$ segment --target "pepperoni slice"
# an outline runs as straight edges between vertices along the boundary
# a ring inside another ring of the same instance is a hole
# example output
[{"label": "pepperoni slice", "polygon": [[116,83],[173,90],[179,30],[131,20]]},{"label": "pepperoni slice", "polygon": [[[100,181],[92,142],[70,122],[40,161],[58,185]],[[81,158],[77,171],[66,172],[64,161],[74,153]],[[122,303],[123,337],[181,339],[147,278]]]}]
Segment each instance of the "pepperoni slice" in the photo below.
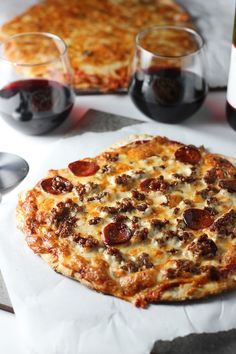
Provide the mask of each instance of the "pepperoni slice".
[{"label": "pepperoni slice", "polygon": [[231,179],[233,180],[222,180],[219,182],[219,186],[224,189],[226,189],[231,193],[232,193],[236,192],[236,179]]},{"label": "pepperoni slice", "polygon": [[69,168],[73,174],[79,177],[85,177],[93,175],[99,170],[99,167],[95,162],[91,161],[83,160],[79,160],[74,162],[73,162],[68,165]]},{"label": "pepperoni slice", "polygon": [[156,183],[156,179],[154,178],[149,178],[151,179],[146,179],[140,183],[140,187],[142,191],[155,191],[159,189],[159,185],[160,184]]},{"label": "pepperoni slice", "polygon": [[48,193],[52,194],[57,195],[69,192],[72,190],[73,186],[69,180],[63,177],[59,176],[54,176],[56,177],[49,178],[42,181],[41,184],[42,189]]},{"label": "pepperoni slice", "polygon": [[187,146],[183,146],[178,149],[175,153],[175,155],[176,159],[184,163],[188,163],[194,165],[198,164],[199,163],[201,159],[201,155],[198,149],[195,147],[191,145]]},{"label": "pepperoni slice", "polygon": [[104,238],[104,242],[105,244],[110,246],[125,243],[129,241],[132,236],[132,232],[128,227],[127,225],[120,222],[109,223],[103,230]]},{"label": "pepperoni slice", "polygon": [[213,220],[212,216],[208,210],[199,209],[195,209],[194,208],[186,210],[185,209],[184,216],[184,221],[186,225],[190,228],[194,230],[200,230],[208,227],[212,224],[214,220]]}]

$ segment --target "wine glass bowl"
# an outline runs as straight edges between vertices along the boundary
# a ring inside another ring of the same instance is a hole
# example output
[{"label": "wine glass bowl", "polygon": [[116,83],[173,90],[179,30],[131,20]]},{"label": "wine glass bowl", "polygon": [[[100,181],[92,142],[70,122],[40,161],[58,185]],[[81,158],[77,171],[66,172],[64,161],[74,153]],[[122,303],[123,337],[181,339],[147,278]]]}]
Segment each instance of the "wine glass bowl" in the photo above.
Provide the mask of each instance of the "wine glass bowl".
[{"label": "wine glass bowl", "polygon": [[4,152],[0,152],[0,203],[1,201],[1,194],[6,192],[17,185],[19,182],[23,180],[28,173],[29,171],[29,166],[27,162],[21,157],[17,155],[10,153]]},{"label": "wine glass bowl", "polygon": [[73,76],[67,53],[67,47],[63,40],[54,34],[46,33],[36,32],[34,33],[24,33],[15,35],[2,42],[0,46],[0,115],[6,122],[18,130],[31,135],[39,135],[47,133],[60,125],[68,116],[74,104],[74,94],[72,88],[72,82]]},{"label": "wine glass bowl", "polygon": [[149,117],[155,120],[166,123],[177,123],[193,115],[201,106],[206,96],[208,88],[206,82],[204,48],[204,42],[201,36],[194,30],[189,28],[174,26],[157,26],[141,31],[137,36],[135,50],[130,72],[129,94],[133,102],[140,111]]}]

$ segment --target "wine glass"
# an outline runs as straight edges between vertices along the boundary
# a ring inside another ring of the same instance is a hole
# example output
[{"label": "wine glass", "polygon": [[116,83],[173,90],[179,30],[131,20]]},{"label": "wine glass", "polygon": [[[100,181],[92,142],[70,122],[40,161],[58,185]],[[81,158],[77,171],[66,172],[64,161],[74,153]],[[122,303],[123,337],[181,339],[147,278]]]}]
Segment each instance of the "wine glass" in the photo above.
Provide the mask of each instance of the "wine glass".
[{"label": "wine glass", "polygon": [[68,116],[73,106],[74,100],[74,95],[71,87],[72,81],[72,70],[68,58],[66,45],[63,40],[54,34],[36,32],[34,33],[23,33],[12,36],[3,42],[0,46],[0,113],[2,118],[13,127],[27,134],[38,135],[47,133],[61,124]]},{"label": "wine glass", "polygon": [[[54,34],[41,32],[15,34],[1,43],[0,48],[0,118],[2,118],[10,125],[16,129],[30,135],[41,135],[49,132],[59,126],[68,116],[72,109],[74,102],[74,94],[71,86],[73,77],[72,72],[67,53],[67,47],[63,40]],[[0,155],[0,192],[4,191],[14,186],[23,179],[28,172],[28,165],[23,159],[16,155],[2,152]]]},{"label": "wine glass", "polygon": [[201,106],[206,96],[208,88],[205,72],[204,39],[194,30],[189,28],[176,26],[156,26],[139,32],[136,38],[136,43],[133,61],[131,67],[131,76],[129,88],[129,94],[133,102],[139,110],[152,119],[165,123],[177,123],[193,115]]}]

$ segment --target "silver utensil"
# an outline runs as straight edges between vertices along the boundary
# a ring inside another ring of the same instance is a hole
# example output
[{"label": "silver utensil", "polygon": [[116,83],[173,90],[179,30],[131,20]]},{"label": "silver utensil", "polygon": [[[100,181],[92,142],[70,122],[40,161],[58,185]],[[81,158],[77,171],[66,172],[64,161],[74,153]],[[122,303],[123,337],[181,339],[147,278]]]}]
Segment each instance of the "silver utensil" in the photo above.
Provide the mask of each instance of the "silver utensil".
[{"label": "silver utensil", "polygon": [[29,165],[28,164],[24,159],[17,155],[10,153],[4,152],[0,152],[0,193],[2,193],[14,187],[18,184],[25,178],[28,173],[29,169]]}]

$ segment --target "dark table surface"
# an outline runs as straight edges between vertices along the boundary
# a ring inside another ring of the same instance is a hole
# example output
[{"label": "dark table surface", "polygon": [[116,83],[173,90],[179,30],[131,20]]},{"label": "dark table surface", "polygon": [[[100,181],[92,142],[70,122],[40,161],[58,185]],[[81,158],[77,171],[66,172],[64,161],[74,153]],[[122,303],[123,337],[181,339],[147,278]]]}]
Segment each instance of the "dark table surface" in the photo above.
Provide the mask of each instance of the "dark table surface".
[{"label": "dark table surface", "polygon": [[184,337],[177,338],[172,341],[158,341],[155,345],[151,353],[152,354],[236,354],[236,330],[234,329],[232,330],[219,332],[217,333],[192,334]]}]

